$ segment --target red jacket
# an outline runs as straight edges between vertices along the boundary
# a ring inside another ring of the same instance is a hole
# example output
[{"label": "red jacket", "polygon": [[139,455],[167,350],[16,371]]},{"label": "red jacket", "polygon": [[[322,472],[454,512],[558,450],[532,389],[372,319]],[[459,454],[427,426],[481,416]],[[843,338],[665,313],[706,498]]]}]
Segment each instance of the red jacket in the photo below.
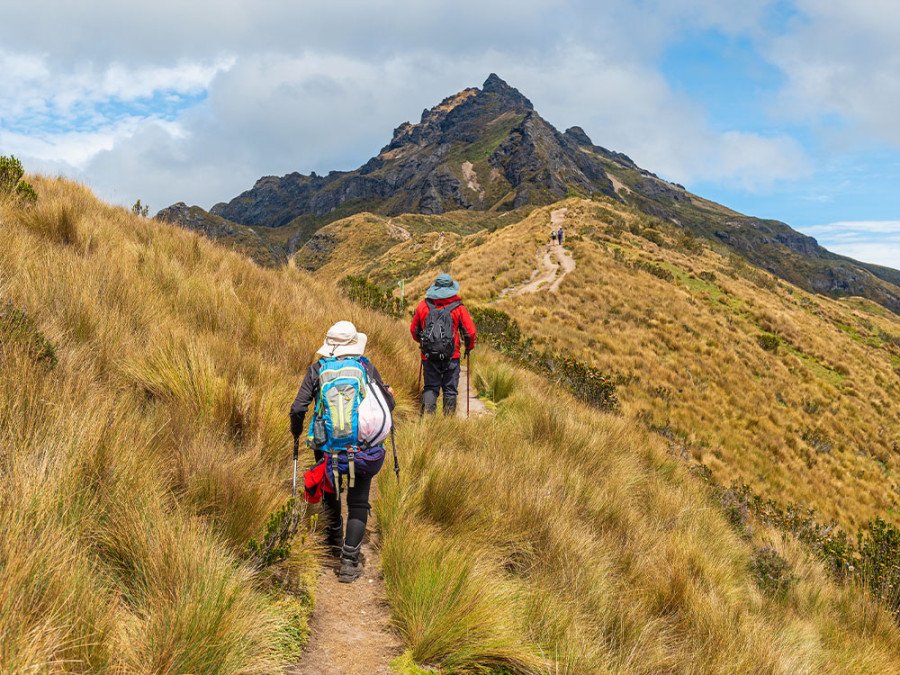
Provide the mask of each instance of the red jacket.
[{"label": "red jacket", "polygon": [[[453,358],[460,358],[460,329],[466,337],[465,345],[468,350],[475,346],[476,328],[467,310],[463,304],[451,311],[456,348]],[[419,333],[423,327],[430,308],[424,299],[422,300],[416,310],[410,328],[413,339],[419,342]],[[453,296],[449,298],[431,300],[435,305],[440,308],[460,300],[459,296]],[[423,361],[426,356],[422,355]]]}]

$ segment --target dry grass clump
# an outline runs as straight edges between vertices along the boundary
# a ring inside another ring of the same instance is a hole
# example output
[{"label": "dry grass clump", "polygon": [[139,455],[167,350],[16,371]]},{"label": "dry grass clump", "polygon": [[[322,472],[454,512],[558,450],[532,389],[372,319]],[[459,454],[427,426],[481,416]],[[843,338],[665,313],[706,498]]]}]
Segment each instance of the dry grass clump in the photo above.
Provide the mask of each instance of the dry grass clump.
[{"label": "dry grass clump", "polygon": [[782,594],[768,597],[751,574],[754,551],[775,535],[767,531],[750,543],[740,539],[677,460],[662,449],[662,443],[625,420],[589,411],[567,396],[548,390],[535,376],[519,372],[523,383],[492,416],[472,420],[430,419],[404,427],[399,438],[403,470],[400,482],[383,481],[376,511],[383,534],[384,571],[396,623],[418,661],[440,664],[452,672],[478,672],[487,667],[519,672],[847,672],[859,668],[873,672],[895,672],[900,633],[887,612],[872,605],[858,589],[835,587],[821,568],[790,539],[774,544],[792,567],[793,581]]},{"label": "dry grass clump", "polygon": [[[620,204],[572,199],[533,211],[530,216],[485,237],[478,245],[467,246],[448,267],[461,286],[461,297],[470,304],[487,302],[511,315],[539,350],[564,351],[607,374],[625,379],[617,391],[625,412],[662,431],[680,454],[709,465],[718,482],[746,482],[766,496],[813,506],[827,519],[836,518],[851,531],[877,515],[900,525],[895,473],[900,470],[900,384],[900,318],[862,299],[834,300],[809,294],[729,256],[722,255],[697,239],[685,244],[674,226],[644,224],[647,218]],[[564,279],[557,292],[499,296],[504,289],[526,280],[538,264],[536,254],[545,244],[552,209],[568,207],[564,225],[577,268]],[[425,289],[437,270],[427,269],[406,288],[410,297]]]},{"label": "dry grass clump", "polygon": [[[295,543],[293,557],[260,574],[242,560],[249,538],[260,536],[269,515],[290,497],[290,441],[286,413],[304,371],[329,324],[347,317],[370,336],[372,357],[409,410],[415,375],[410,347],[392,322],[354,307],[296,270],[267,271],[192,234],[100,203],[85,189],[64,180],[35,179],[40,199],[34,206],[0,205],[0,304],[26,312],[34,333],[52,345],[57,363],[47,368],[26,339],[0,339],[0,645],[0,667],[7,672],[136,672],[209,673],[278,672],[301,627],[292,623],[316,565],[311,537]],[[294,601],[285,605],[273,591],[287,591]]]}]

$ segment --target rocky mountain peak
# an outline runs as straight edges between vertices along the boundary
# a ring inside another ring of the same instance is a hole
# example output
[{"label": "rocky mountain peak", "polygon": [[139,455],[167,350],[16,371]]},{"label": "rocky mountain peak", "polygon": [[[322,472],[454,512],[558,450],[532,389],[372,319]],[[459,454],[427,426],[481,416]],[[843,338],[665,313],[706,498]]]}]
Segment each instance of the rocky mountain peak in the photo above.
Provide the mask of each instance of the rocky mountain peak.
[{"label": "rocky mountain peak", "polygon": [[591,140],[581,127],[577,126],[572,126],[563,133],[578,145],[581,146],[594,146]]},{"label": "rocky mountain peak", "polygon": [[507,84],[506,82],[494,73],[491,73],[482,85],[482,92],[486,94],[495,94],[512,107],[533,110],[533,106],[529,99],[524,96],[516,89]]}]

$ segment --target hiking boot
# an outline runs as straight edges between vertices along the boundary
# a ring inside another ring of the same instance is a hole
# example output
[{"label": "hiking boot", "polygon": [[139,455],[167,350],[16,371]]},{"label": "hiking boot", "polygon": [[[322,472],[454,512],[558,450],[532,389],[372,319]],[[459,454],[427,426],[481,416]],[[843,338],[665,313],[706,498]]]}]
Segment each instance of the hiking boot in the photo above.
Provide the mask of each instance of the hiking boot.
[{"label": "hiking boot", "polygon": [[341,567],[338,574],[340,583],[351,583],[357,580],[361,575],[363,571],[363,565],[360,559],[360,554],[361,542],[359,546],[351,547],[343,544],[341,555]]},{"label": "hiking boot", "polygon": [[424,414],[434,414],[436,411],[438,393],[433,391],[424,391],[422,397],[422,410]]},{"label": "hiking boot", "polygon": [[326,544],[330,554],[336,558],[341,556],[344,538],[343,527],[343,520],[341,519],[339,523],[325,528]]},{"label": "hiking boot", "polygon": [[457,397],[444,394],[443,401],[443,412],[444,416],[454,416],[456,412]]}]

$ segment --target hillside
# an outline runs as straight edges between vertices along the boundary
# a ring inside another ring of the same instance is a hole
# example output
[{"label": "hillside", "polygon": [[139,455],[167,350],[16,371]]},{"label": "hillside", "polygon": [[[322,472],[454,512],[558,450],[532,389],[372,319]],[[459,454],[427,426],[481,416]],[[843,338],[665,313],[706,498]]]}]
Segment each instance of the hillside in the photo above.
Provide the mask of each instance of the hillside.
[{"label": "hillside", "polygon": [[[0,669],[10,672],[276,673],[293,658],[303,636],[318,553],[305,519],[289,558],[266,567],[246,547],[289,495],[290,454],[285,411],[326,326],[348,316],[369,336],[369,354],[399,393],[400,480],[382,471],[375,507],[388,605],[409,659],[451,672],[582,673],[605,672],[899,672],[900,630],[890,615],[853,584],[839,585],[794,537],[766,527],[738,531],[687,467],[631,414],[601,414],[488,351],[476,352],[476,366],[487,380],[506,379],[510,385],[492,413],[474,420],[414,417],[416,355],[404,324],[348,304],[330,285],[292,268],[264,269],[193,234],[99,203],[83,186],[38,177],[36,206],[0,202],[0,417]],[[509,234],[541,233],[546,212],[539,210],[491,235],[456,233],[460,265],[504,241],[526,252],[531,243]],[[600,247],[586,232],[579,245]],[[519,278],[511,263],[505,283]],[[818,301],[823,313],[840,305]]]},{"label": "hillside", "polygon": [[266,176],[242,194],[209,210],[177,204],[158,212],[157,218],[200,231],[252,254],[258,261],[280,264],[329,223],[363,212],[395,217],[404,214],[449,214],[460,211],[493,214],[549,204],[570,196],[608,198],[715,243],[719,251],[735,254],[806,291],[840,297],[861,295],[900,314],[900,271],[856,261],[832,253],[780,221],[751,218],[709,201],[636,165],[628,156],[594,144],[579,126],[560,132],[540,116],[525,96],[492,73],[480,88],[466,88],[424,111],[418,124],[402,123],[382,151],[355,171],[332,171],[326,176],[293,173],[280,177]]},{"label": "hillside", "polygon": [[0,672],[220,673],[275,672],[302,647],[318,561],[314,538],[304,531],[295,541],[292,556],[269,567],[247,551],[249,541],[264,535],[267,519],[289,499],[291,470],[287,409],[327,324],[350,315],[373,337],[372,354],[408,409],[414,374],[408,375],[393,322],[354,307],[308,277],[287,269],[268,271],[193,234],[100,203],[86,189],[62,180],[33,179],[39,198],[33,208],[0,200],[0,532]]},{"label": "hillside", "polygon": [[[439,271],[449,271],[461,282],[463,298],[471,305],[495,308],[509,313],[539,346],[568,353],[593,364],[619,381],[619,395],[627,411],[661,433],[685,457],[708,465],[719,482],[744,481],[769,497],[813,506],[825,518],[836,518],[851,529],[877,515],[900,523],[900,319],[864,298],[833,300],[804,291],[734,257],[726,257],[705,240],[688,236],[679,228],[612,201],[572,199],[536,210],[508,225],[464,236],[424,232],[402,240],[386,234],[402,220],[362,215],[324,227],[316,239],[332,238],[331,252],[311,255],[312,241],[297,254],[296,263],[329,278],[358,273],[389,289],[405,278],[407,298],[417,299]],[[553,210],[559,210],[576,267],[553,292],[517,293],[541,267]]]}]

